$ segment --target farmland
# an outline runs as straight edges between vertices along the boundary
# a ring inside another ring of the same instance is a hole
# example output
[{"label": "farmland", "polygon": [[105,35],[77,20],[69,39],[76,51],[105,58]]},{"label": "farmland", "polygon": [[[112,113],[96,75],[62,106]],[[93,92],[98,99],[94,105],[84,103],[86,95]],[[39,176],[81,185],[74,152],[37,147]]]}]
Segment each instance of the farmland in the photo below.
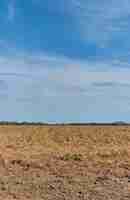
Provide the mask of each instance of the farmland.
[{"label": "farmland", "polygon": [[24,125],[20,126],[16,125],[1,125],[0,128],[0,199],[11,200],[15,199],[28,200],[26,199],[35,200],[104,200],[125,200],[130,199],[130,186],[128,182],[128,178],[130,175],[130,126],[70,126],[72,125],[64,126],[55,126],[29,125],[31,126]]}]

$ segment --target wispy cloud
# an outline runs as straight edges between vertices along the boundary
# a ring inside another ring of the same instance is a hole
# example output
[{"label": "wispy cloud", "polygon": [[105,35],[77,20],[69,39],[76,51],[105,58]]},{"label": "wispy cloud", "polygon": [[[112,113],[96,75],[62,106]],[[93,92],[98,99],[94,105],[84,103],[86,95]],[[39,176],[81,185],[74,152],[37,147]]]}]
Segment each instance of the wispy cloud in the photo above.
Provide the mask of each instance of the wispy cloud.
[{"label": "wispy cloud", "polygon": [[[9,119],[11,114],[14,120],[51,121],[71,121],[96,120],[100,121],[100,118],[105,120],[102,116],[106,116],[106,120],[112,119],[118,116],[127,116],[130,112],[130,97],[129,93],[130,87],[130,69],[123,67],[119,69],[115,68],[112,62],[107,68],[108,62],[90,62],[70,59],[66,57],[60,57],[56,55],[36,55],[25,55],[10,57],[5,56],[0,58],[0,64],[3,66],[0,70],[0,79],[2,80],[1,85],[3,89],[1,94],[5,94],[4,101],[1,98],[0,110],[1,108],[0,120],[4,116]],[[12,111],[11,107],[16,107]],[[99,112],[100,117],[97,114]]]},{"label": "wispy cloud", "polygon": [[128,47],[128,43],[127,42],[129,38],[130,31],[129,27],[130,23],[129,20],[130,8],[130,4],[129,0],[123,0],[125,1],[118,0],[114,0],[106,1],[108,0],[100,1],[95,1],[87,0],[89,1],[79,0],[71,0],[72,3],[74,8],[74,13],[81,36],[84,41],[89,41],[94,42],[100,46],[101,47],[110,47],[111,45],[115,45],[115,41],[119,41],[119,40],[123,39],[123,47]]}]

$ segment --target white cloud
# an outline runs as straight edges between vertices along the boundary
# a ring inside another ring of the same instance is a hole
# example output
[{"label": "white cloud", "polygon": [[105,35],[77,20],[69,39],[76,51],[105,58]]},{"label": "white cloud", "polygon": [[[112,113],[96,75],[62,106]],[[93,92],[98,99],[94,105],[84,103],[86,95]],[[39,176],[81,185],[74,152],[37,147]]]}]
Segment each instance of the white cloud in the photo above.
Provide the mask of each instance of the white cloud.
[{"label": "white cloud", "polygon": [[57,82],[58,81],[62,83],[64,83],[71,86],[71,84],[79,85],[80,86],[81,84],[90,83],[94,81],[106,82],[110,81],[111,82],[122,82],[126,83],[130,81],[130,74],[129,63],[116,60],[111,61],[113,62],[107,61],[102,61],[104,62],[96,61],[92,61],[94,62],[88,61],[74,60],[66,57],[53,55],[39,55],[22,55],[22,53],[20,57],[20,55],[7,57],[5,56],[1,56],[0,59],[0,65],[3,66],[0,70],[1,75],[2,74],[8,74],[13,75],[15,74],[16,76],[25,75],[25,77],[43,78],[47,78]]}]

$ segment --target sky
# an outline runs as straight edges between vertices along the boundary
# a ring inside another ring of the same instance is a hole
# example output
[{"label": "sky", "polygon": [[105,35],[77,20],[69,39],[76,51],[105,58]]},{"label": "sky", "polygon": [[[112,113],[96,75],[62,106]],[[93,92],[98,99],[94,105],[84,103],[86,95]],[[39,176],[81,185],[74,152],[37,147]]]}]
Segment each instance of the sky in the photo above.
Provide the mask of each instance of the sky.
[{"label": "sky", "polygon": [[70,0],[12,0],[1,0],[0,3],[0,121],[23,121],[56,123],[65,122],[100,122],[125,121],[130,122],[130,28],[130,1],[128,0]]}]

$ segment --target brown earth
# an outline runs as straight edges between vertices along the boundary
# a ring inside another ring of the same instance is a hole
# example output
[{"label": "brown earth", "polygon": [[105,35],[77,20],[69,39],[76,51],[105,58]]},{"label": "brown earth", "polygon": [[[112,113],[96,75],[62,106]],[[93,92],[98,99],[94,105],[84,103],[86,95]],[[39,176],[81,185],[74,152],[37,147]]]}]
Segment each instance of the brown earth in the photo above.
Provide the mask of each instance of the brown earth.
[{"label": "brown earth", "polygon": [[23,200],[126,200],[130,199],[130,183],[128,183],[130,174],[130,127],[124,126],[110,126],[106,127],[100,126],[34,126],[21,126],[10,125],[6,126],[0,126],[0,200],[12,200],[16,199]]}]

